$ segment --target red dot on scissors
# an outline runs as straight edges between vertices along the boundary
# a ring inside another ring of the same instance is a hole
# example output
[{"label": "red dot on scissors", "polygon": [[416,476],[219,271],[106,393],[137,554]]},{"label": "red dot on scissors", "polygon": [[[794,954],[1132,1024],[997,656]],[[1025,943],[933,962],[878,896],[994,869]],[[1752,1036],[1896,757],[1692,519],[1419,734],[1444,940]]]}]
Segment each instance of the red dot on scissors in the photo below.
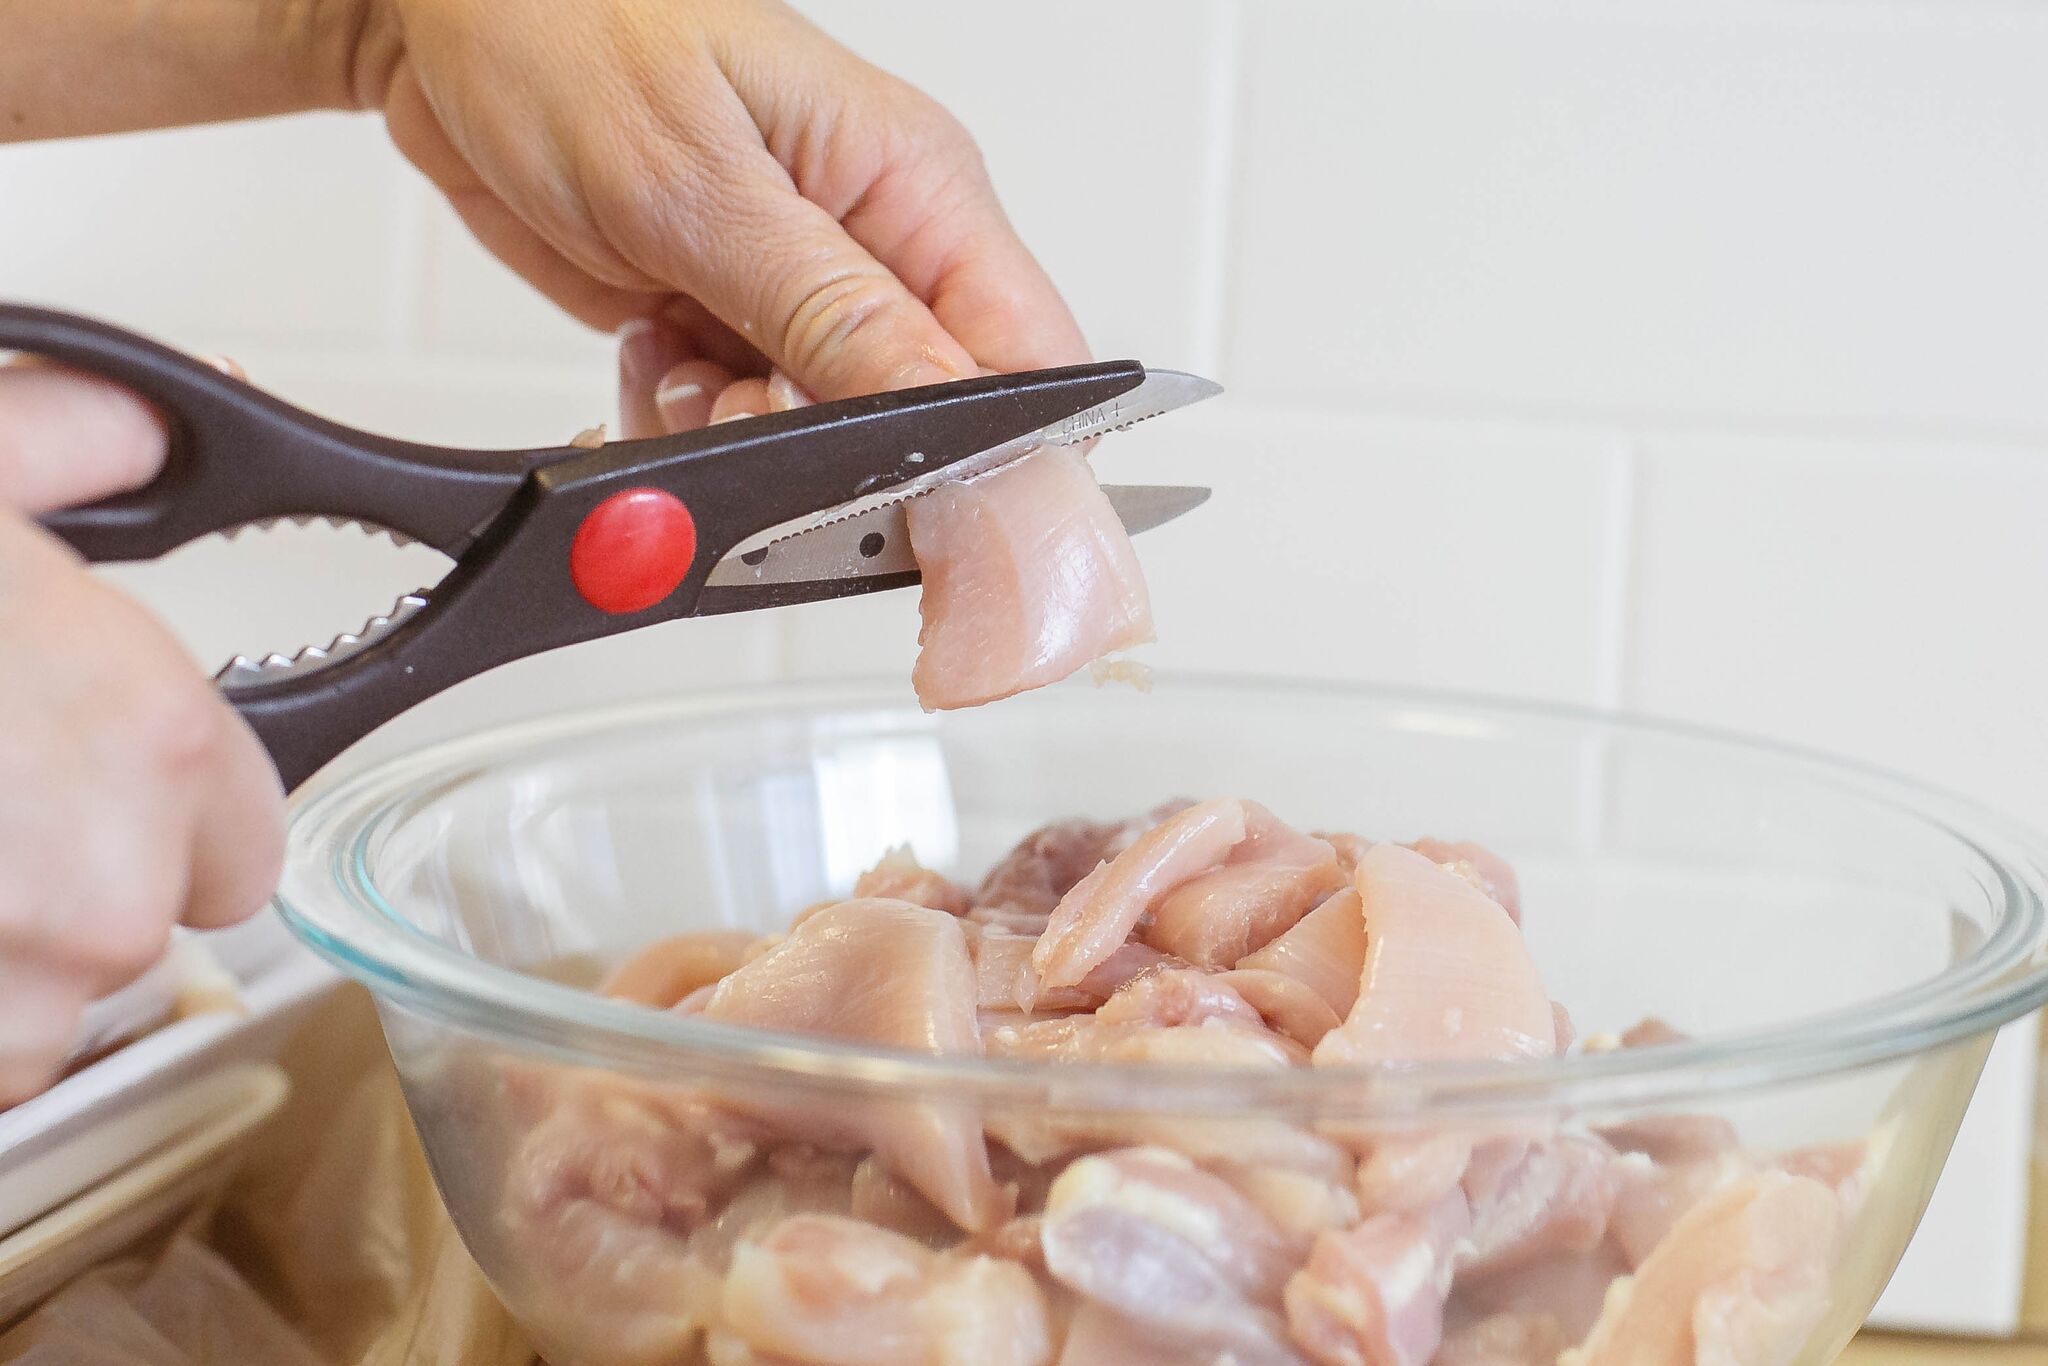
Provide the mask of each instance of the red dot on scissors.
[{"label": "red dot on scissors", "polygon": [[697,537],[692,515],[683,501],[660,489],[642,487],[625,490],[606,499],[587,514],[573,539],[569,556],[571,578],[579,594],[592,606],[609,614],[639,612],[662,601],[684,580],[695,557]]}]

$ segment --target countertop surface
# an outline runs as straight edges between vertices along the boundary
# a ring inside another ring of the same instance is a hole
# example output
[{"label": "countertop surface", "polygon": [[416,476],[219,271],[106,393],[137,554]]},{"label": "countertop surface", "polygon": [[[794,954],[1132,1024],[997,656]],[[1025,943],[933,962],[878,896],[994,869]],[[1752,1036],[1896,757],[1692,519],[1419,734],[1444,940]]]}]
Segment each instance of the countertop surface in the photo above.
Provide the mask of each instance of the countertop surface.
[{"label": "countertop surface", "polygon": [[2048,1340],[1987,1342],[1884,1334],[1866,1334],[1838,1359],[1837,1366],[2048,1366]]}]

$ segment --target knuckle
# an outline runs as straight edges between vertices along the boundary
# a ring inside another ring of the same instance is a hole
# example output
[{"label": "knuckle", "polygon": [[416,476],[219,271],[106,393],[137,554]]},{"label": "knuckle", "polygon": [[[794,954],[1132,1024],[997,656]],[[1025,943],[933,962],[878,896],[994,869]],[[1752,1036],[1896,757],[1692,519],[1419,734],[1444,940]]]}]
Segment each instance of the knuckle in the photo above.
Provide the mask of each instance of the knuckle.
[{"label": "knuckle", "polygon": [[896,308],[896,288],[891,281],[851,271],[804,284],[785,313],[786,319],[781,351],[788,369],[800,374],[814,374],[825,368],[831,357],[883,330]]},{"label": "knuckle", "polygon": [[124,742],[131,747],[136,761],[158,776],[180,780],[192,777],[209,765],[225,736],[228,716],[217,694],[190,672],[159,669],[132,691],[126,709]]},{"label": "knuckle", "polygon": [[960,172],[969,171],[980,174],[984,167],[983,154],[977,141],[963,122],[942,104],[914,86],[899,82],[895,121],[909,145],[898,150],[914,155],[917,161]]},{"label": "knuckle", "polygon": [[89,934],[79,940],[82,963],[100,982],[114,986],[132,980],[157,962],[169,947],[171,912],[155,898],[105,906]]}]

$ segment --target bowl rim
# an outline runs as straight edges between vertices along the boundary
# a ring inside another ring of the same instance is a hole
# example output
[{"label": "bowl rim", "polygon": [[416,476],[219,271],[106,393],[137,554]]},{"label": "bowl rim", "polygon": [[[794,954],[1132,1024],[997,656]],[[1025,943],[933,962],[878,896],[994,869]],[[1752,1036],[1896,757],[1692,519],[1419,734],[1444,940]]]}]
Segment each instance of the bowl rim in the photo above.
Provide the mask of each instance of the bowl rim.
[{"label": "bowl rim", "polygon": [[1728,747],[1827,778],[1913,814],[1975,853],[1996,876],[1994,930],[1969,953],[1934,976],[1830,1012],[1649,1050],[1618,1050],[1537,1060],[1270,1069],[1120,1063],[1048,1064],[962,1055],[938,1055],[729,1025],[650,1010],[478,960],[411,924],[379,894],[368,863],[371,847],[403,812],[488,770],[594,733],[746,715],[890,711],[918,715],[900,677],[786,682],[579,708],[479,730],[310,784],[294,800],[285,875],[273,903],[289,928],[318,954],[392,1004],[556,1060],[671,1077],[678,1073],[744,1087],[789,1086],[872,1096],[887,1094],[1132,1112],[1189,1113],[1250,1107],[1399,1126],[1404,1117],[1589,1112],[1657,1107],[1862,1069],[1988,1033],[2048,1001],[2048,841],[1976,802],[1883,767],[1717,727],[1567,703],[1419,687],[1160,670],[1154,681],[1160,691],[1307,696],[1414,712],[1417,725],[1442,724],[1450,711],[1583,726]]}]

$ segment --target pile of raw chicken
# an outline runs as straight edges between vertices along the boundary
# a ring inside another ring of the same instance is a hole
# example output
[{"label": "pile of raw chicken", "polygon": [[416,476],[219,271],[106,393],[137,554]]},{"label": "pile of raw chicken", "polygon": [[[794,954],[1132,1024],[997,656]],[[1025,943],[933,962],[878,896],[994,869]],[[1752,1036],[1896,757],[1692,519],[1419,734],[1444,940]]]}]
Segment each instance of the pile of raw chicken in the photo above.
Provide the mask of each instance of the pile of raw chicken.
[{"label": "pile of raw chicken", "polygon": [[[503,1219],[532,1284],[551,1293],[558,1341],[602,1342],[605,1362],[997,1366],[1322,1363],[1326,1366],[1787,1366],[1827,1310],[1834,1265],[1873,1175],[1864,1144],[1770,1154],[1745,1150],[1720,1118],[1665,1115],[1588,1128],[1531,1118],[1465,1131],[1370,1131],[1294,1116],[976,1108],[941,1096],[880,1100],[586,1078],[551,1081],[510,1168]],[[697,932],[650,945],[603,984],[610,995],[708,1020],[910,1050],[1046,1063],[1197,1063],[1233,1069],[1386,1068],[1441,1060],[1542,1058],[1577,1049],[1657,1047],[1677,1037],[1658,1022],[1575,1044],[1569,1016],[1548,998],[1523,940],[1515,875],[1483,847],[1423,840],[1407,846],[1299,832],[1250,800],[1177,802],[1127,822],[1065,821],[1031,833],[972,890],[892,851],[843,900],[810,907],[779,935]]]}]

